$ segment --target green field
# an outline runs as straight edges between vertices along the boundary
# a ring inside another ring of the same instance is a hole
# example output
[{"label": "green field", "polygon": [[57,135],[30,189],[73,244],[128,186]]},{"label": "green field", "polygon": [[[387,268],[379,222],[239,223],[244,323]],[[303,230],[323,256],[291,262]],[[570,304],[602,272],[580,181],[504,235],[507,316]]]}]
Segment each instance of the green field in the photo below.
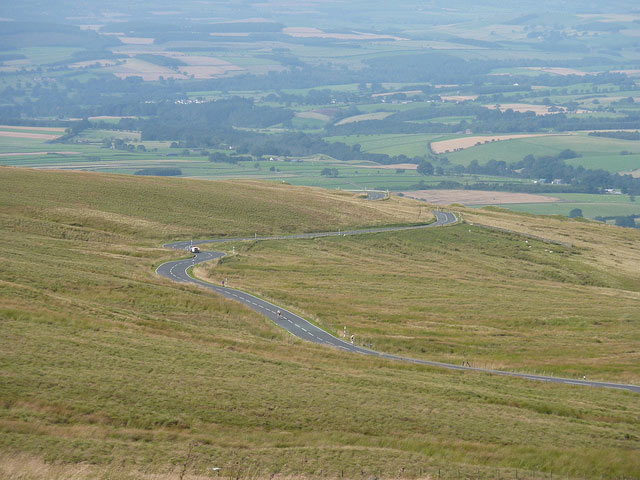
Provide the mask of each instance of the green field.
[{"label": "green field", "polygon": [[285,93],[299,95],[304,95],[308,94],[311,90],[324,90],[324,89],[341,92],[354,92],[358,90],[358,84],[347,84],[343,85],[327,85],[320,88],[311,88],[289,89],[284,89],[283,92]]},{"label": "green field", "polygon": [[415,109],[416,108],[421,108],[430,107],[434,104],[430,102],[422,102],[398,103],[382,103],[378,102],[371,104],[366,104],[358,105],[358,109],[364,112],[381,111],[386,111],[397,112]]},{"label": "green field", "polygon": [[582,210],[584,217],[593,219],[598,216],[619,216],[640,215],[640,207],[631,205],[619,204],[570,203],[555,203],[553,204],[512,204],[504,207],[517,211],[532,213],[539,215],[561,215],[568,216],[571,211],[577,208]]},{"label": "green field", "polygon": [[[60,151],[67,151],[71,150],[70,145],[55,144],[47,143],[43,139],[17,138],[0,136],[0,153],[28,153],[37,152]],[[12,160],[8,157],[0,157],[0,163],[5,164]],[[87,149],[85,146],[85,151],[95,151],[94,148]],[[51,134],[55,134],[57,132],[51,132]],[[75,144],[73,149],[76,150]]]},{"label": "green field", "polygon": [[118,138],[130,142],[140,142],[142,133],[134,131],[112,130],[88,129],[79,133],[75,138],[80,142],[84,141],[93,142],[102,142],[103,139]]},{"label": "green field", "polygon": [[361,144],[361,151],[371,153],[381,153],[393,156],[403,154],[410,157],[417,156],[424,156],[428,151],[428,145],[430,141],[444,140],[452,137],[451,135],[437,134],[382,134],[378,135],[357,135],[343,136],[325,137],[325,140],[331,142],[340,142],[350,145]]},{"label": "green field", "polygon": [[73,53],[83,50],[80,46],[74,47],[61,47],[57,46],[47,47],[41,46],[43,47],[28,47],[17,49],[16,53],[25,55],[29,64],[34,66],[50,64],[56,62],[67,61],[71,59]]},{"label": "green field", "polygon": [[302,118],[297,116],[292,119],[292,126],[297,129],[308,131],[316,131],[321,132],[323,127],[327,124],[327,121],[315,118]]},{"label": "green field", "polygon": [[[66,144],[46,143],[41,140],[6,138],[0,137],[0,153],[30,153],[26,155],[0,156],[0,165],[24,167],[69,169],[124,174],[133,174],[144,168],[161,167],[180,168],[183,177],[206,179],[230,179],[235,178],[268,180],[304,186],[316,186],[331,189],[355,190],[364,189],[382,189],[401,190],[410,188],[423,181],[427,184],[436,184],[442,181],[459,181],[464,182],[473,180],[500,181],[504,179],[479,175],[465,177],[431,176],[426,177],[409,168],[398,171],[394,168],[386,168],[372,162],[360,161],[341,162],[321,155],[290,160],[240,162],[236,164],[210,162],[196,151],[188,155],[183,155],[183,149],[168,148],[170,142],[133,142],[134,146],[142,143],[148,150],[158,149],[144,153],[116,150],[80,143]],[[420,149],[426,140],[425,136],[390,135],[392,136],[350,137],[340,137],[338,141],[355,142],[364,140],[363,147],[376,151],[381,150],[394,151],[401,148]],[[90,130],[81,141],[100,141],[104,138],[131,138],[136,132],[101,130]],[[324,168],[337,168],[338,177],[321,175]]]},{"label": "green field", "polygon": [[[559,199],[559,202],[547,203],[531,203],[509,204],[501,204],[500,207],[515,211],[530,213],[538,215],[558,215],[569,216],[570,212],[575,209],[580,209],[585,218],[593,219],[596,217],[604,217],[640,215],[640,203],[636,197],[631,197],[627,195],[605,194],[544,194],[548,196]],[[473,208],[481,208],[484,206],[477,206]]]},{"label": "green field", "polygon": [[468,116],[450,116],[446,117],[436,117],[428,120],[428,122],[442,123],[447,124],[457,124],[463,121],[468,121],[473,120],[474,117]]},{"label": "green field", "polygon": [[[453,163],[468,165],[474,158],[483,164],[492,159],[509,163],[520,161],[526,155],[531,154],[535,156],[556,155],[566,149],[571,149],[580,154],[580,158],[571,159],[566,162],[575,166],[582,165],[586,168],[597,169],[602,169],[612,172],[624,172],[640,168],[640,142],[589,136],[583,133],[565,136],[551,136],[524,138],[494,142],[473,147],[447,154],[447,158]],[[631,152],[633,155],[619,155],[623,151]]]},{"label": "green field", "polygon": [[[148,152],[131,152],[108,149],[82,143],[65,144],[51,143],[36,139],[0,137],[0,153],[13,153],[16,155],[0,156],[0,164],[14,166],[69,169],[126,174],[133,174],[144,168],[163,167],[180,168],[183,177],[206,179],[226,179],[241,178],[345,190],[387,189],[399,191],[414,188],[421,180],[427,185],[435,185],[443,181],[465,183],[481,181],[498,182],[523,180],[477,175],[455,176],[422,176],[412,169],[385,168],[374,163],[357,161],[341,162],[321,156],[316,156],[288,161],[254,161],[235,164],[210,162],[196,150],[185,156],[182,149],[169,148],[169,142],[137,142],[132,138],[139,133],[132,132],[90,129],[77,140],[98,142],[109,137],[128,139],[135,145],[144,144]],[[632,145],[636,142],[581,136],[531,138],[490,143],[446,155],[452,160],[460,160],[461,155],[482,151],[489,157],[499,159],[498,152],[510,152],[514,157],[516,148],[539,155],[556,154],[567,147],[583,153],[582,157],[566,161],[575,165],[581,164],[588,168],[602,168],[603,161],[616,161],[619,168],[627,170],[640,167],[640,154],[632,155],[601,156],[607,145],[625,143]],[[611,195],[574,195],[562,195],[563,201],[555,203],[509,205],[512,210],[549,215],[554,214],[567,215],[575,208],[581,208],[585,217],[640,214],[639,204],[630,202],[627,196]],[[448,138],[442,135],[354,135],[339,137],[327,137],[328,141],[340,141],[349,145],[360,144],[362,151],[393,155],[404,154],[408,156],[420,155],[428,142]],[[324,168],[338,169],[338,177],[321,175]],[[15,154],[20,152],[29,153],[24,155]]]}]

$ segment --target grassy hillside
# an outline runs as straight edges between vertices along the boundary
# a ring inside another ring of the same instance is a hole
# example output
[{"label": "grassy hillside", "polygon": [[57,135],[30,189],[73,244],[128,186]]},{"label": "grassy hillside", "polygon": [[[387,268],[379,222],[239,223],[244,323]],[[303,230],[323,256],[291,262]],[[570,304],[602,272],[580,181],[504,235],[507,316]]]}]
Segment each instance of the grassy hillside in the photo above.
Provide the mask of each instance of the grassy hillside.
[{"label": "grassy hillside", "polygon": [[238,255],[225,258],[220,264],[198,266],[196,274],[214,281],[226,276],[233,285],[283,303],[317,321],[336,334],[345,326],[363,344],[388,352],[454,363],[469,361],[476,366],[497,368],[636,383],[640,382],[637,345],[640,340],[638,313],[640,297],[640,259],[636,246],[640,238],[638,232],[606,227],[596,223],[521,216],[512,213],[468,211],[463,217],[488,224],[501,219],[503,228],[518,229],[520,221],[541,236],[550,231],[560,240],[575,239],[576,247],[561,246],[477,226],[461,225],[448,228],[356,237],[235,245]]},{"label": "grassy hillside", "polygon": [[159,242],[172,239],[224,237],[256,233],[269,234],[308,231],[321,231],[365,225],[371,226],[430,220],[424,208],[416,203],[397,199],[387,202],[368,202],[349,193],[330,193],[324,190],[250,181],[213,182],[205,181],[186,181],[168,178],[106,175],[78,172],[69,173],[57,172],[44,173],[34,170],[2,168],[0,178],[0,203],[3,212],[14,218],[25,216],[36,218],[55,230],[60,235],[77,235],[101,239],[122,236],[155,245]]},{"label": "grassy hillside", "polygon": [[[441,478],[475,477],[546,478],[552,475],[574,478],[630,476],[640,470],[640,406],[637,395],[613,390],[573,388],[473,374],[465,374],[350,355],[298,341],[246,308],[194,287],[172,283],[155,275],[153,266],[179,254],[160,249],[162,241],[215,234],[270,233],[415,221],[422,206],[405,200],[371,203],[350,196],[288,186],[248,182],[206,182],[2,169],[0,173],[0,255],[0,477],[12,479],[58,478],[99,479],[258,478],[300,478],[435,477],[440,469]],[[334,272],[336,254],[348,265],[369,252],[373,276],[381,276],[375,254],[387,261],[395,251],[398,265],[415,257],[415,238],[383,236],[335,239],[336,245],[314,242],[313,250],[327,249],[325,257]],[[412,234],[448,250],[476,249],[483,258],[487,253],[459,239],[462,233],[459,227]],[[633,276],[626,271],[601,277],[611,284],[611,309],[616,308],[620,292],[636,295],[626,281]],[[534,230],[539,219],[495,212],[469,212],[488,222],[516,220]],[[291,264],[302,294],[326,280],[305,273],[301,260]],[[509,272],[520,265],[497,253],[514,240],[496,236],[496,258]],[[420,267],[440,270],[450,283],[463,273],[448,271],[431,260]],[[297,299],[288,286],[273,296],[290,305]],[[629,243],[612,228],[616,256]],[[266,271],[265,289],[284,276]],[[597,252],[583,248],[585,262],[597,262]],[[365,298],[346,289],[356,306]],[[257,244],[252,250],[274,249],[271,244]],[[591,229],[580,242],[590,244]]]}]

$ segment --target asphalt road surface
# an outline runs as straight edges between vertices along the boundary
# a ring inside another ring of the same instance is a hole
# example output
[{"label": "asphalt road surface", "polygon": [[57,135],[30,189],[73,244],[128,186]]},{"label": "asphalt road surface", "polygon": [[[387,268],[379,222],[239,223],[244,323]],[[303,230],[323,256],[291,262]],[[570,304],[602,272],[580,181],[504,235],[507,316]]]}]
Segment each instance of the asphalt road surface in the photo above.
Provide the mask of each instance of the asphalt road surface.
[{"label": "asphalt road surface", "polygon": [[[532,380],[572,385],[609,388],[627,390],[640,393],[640,386],[545,376],[479,368],[410,358],[379,352],[356,345],[336,337],[330,334],[299,316],[276,305],[239,290],[215,285],[193,278],[186,273],[188,269],[197,264],[226,256],[221,252],[204,251],[196,254],[192,258],[168,262],[161,265],[156,269],[156,273],[177,282],[199,285],[225,297],[242,303],[270,320],[296,337],[315,343],[326,345],[349,352],[363,354],[388,359],[462,371],[472,371],[504,376],[508,376]],[[190,245],[199,245],[234,241],[298,239],[386,232],[442,226],[455,223],[457,219],[454,214],[447,212],[436,212],[436,222],[426,225],[403,227],[394,227],[302,234],[283,236],[226,238],[188,242],[178,242],[165,245],[166,248],[188,249]]]}]

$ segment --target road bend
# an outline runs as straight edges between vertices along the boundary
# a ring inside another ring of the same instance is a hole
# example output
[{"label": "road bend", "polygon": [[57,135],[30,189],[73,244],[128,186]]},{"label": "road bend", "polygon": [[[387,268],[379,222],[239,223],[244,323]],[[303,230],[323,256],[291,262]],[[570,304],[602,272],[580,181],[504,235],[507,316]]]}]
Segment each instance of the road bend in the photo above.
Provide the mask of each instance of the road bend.
[{"label": "road bend", "polygon": [[[348,341],[338,338],[290,311],[245,292],[235,289],[211,284],[192,277],[187,273],[189,268],[201,263],[224,257],[224,252],[204,251],[196,254],[191,258],[168,262],[161,265],[156,269],[156,273],[176,282],[194,284],[210,290],[226,298],[237,301],[247,306],[297,337],[307,341],[336,348],[347,352],[367,355],[386,359],[460,371],[470,371],[544,382],[569,385],[618,389],[640,393],[640,386],[634,385],[555,377],[473,367],[405,357],[376,351],[353,344]],[[429,228],[454,224],[458,218],[451,212],[434,212],[437,220],[430,224],[400,227],[385,227],[379,228],[274,236],[260,236],[212,239],[189,242],[177,242],[164,245],[166,248],[187,249],[192,245],[199,245],[243,241],[306,239],[323,237],[367,234]]]}]

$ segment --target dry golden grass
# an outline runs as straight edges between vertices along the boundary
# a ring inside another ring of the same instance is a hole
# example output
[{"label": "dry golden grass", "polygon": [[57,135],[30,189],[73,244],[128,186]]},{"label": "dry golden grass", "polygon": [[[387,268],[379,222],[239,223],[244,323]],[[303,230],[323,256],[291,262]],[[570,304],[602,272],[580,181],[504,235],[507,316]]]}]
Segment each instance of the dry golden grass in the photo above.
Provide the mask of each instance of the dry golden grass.
[{"label": "dry golden grass", "polygon": [[500,109],[500,111],[504,112],[509,109],[518,112],[524,112],[531,111],[538,115],[543,115],[550,114],[549,109],[551,107],[544,105],[540,105],[513,103],[508,104],[492,105],[483,105],[487,108],[492,109]]},{"label": "dry golden grass", "polygon": [[[93,228],[94,232],[100,231],[117,232],[123,235],[135,235],[138,241],[153,239],[157,243],[168,239],[203,238],[244,235],[259,232],[266,235],[278,233],[335,230],[358,226],[375,226],[411,222],[425,222],[432,218],[424,206],[408,199],[396,198],[380,202],[371,202],[353,194],[267,182],[249,181],[228,181],[214,182],[193,180],[187,183],[179,179],[152,177],[131,177],[83,172],[40,171],[7,167],[0,168],[0,213],[13,214],[25,211],[59,223]],[[17,199],[14,192],[23,187],[38,192],[37,195]]]},{"label": "dry golden grass", "polygon": [[400,169],[411,170],[417,170],[418,164],[403,163],[405,164],[398,164],[378,165],[374,164],[370,165],[363,165],[359,164],[357,168],[362,168],[386,170]]},{"label": "dry golden grass", "polygon": [[304,112],[300,112],[296,113],[296,117],[303,118],[319,120],[327,122],[332,118],[330,116],[319,112],[313,111],[306,111]]},{"label": "dry golden grass", "polygon": [[176,72],[170,68],[157,65],[135,58],[126,58],[122,64],[104,67],[104,69],[120,78],[126,78],[134,76],[138,76],[147,81],[157,81],[160,77],[167,78],[184,79],[188,78],[185,74]]},{"label": "dry golden grass", "polygon": [[377,98],[396,95],[401,94],[409,96],[416,95],[422,95],[424,91],[420,90],[410,90],[405,91],[388,92],[384,93],[376,93],[371,95],[372,98]]},{"label": "dry golden grass", "polygon": [[382,120],[393,114],[393,112],[374,112],[370,113],[352,116],[341,120],[335,124],[336,126],[363,121],[378,120]]},{"label": "dry golden grass", "polygon": [[[19,453],[12,455],[0,455],[0,477],[4,480],[148,480],[202,480],[214,478],[239,478],[255,480],[306,480],[319,478],[315,475],[295,474],[265,474],[251,468],[245,469],[239,464],[234,472],[228,471],[222,474],[210,468],[208,472],[198,474],[191,471],[191,464],[161,468],[151,468],[123,463],[106,467],[87,463],[75,464],[46,462],[34,455]],[[437,477],[429,475],[414,477],[418,480],[430,480]],[[334,479],[341,478],[339,474],[335,473],[321,477]]]},{"label": "dry golden grass", "polygon": [[445,101],[450,101],[461,102],[469,100],[475,100],[479,97],[476,95],[441,95],[440,98]]},{"label": "dry golden grass", "polygon": [[[533,478],[611,478],[640,472],[637,395],[613,390],[575,388],[431,368],[354,355],[299,341],[245,307],[195,287],[171,282],[154,274],[156,264],[182,254],[159,248],[163,242],[197,236],[282,233],[398,223],[428,217],[426,204],[401,199],[370,203],[351,195],[258,182],[211,182],[13,169],[0,170],[0,479],[178,479],[189,457],[184,478],[427,478],[458,479],[506,477]],[[245,244],[239,260],[255,254],[261,275],[258,292],[295,306],[307,291],[323,309],[325,290],[357,308],[373,309],[363,301],[374,297],[376,315],[398,308],[398,299],[384,296],[386,286],[412,280],[410,295],[456,284],[490,287],[504,268],[514,279],[520,266],[504,254],[523,241],[481,231],[467,240],[462,226],[428,231],[294,242]],[[462,318],[449,327],[452,338],[464,336],[473,349],[492,327],[469,329]],[[632,304],[634,291],[609,288],[607,301],[620,302],[618,292],[627,291],[624,308]],[[395,336],[412,337],[401,323],[414,311],[400,309]],[[469,308],[464,289],[447,289],[463,299],[459,312]],[[277,254],[292,259],[285,264],[263,265]],[[423,284],[423,269],[439,278],[431,286]],[[564,348],[564,338],[537,337]],[[253,277],[254,264],[239,270],[244,278]],[[363,317],[369,328],[378,328],[375,315]],[[482,276],[470,268],[489,264]],[[232,259],[224,268],[244,266]],[[470,270],[454,269],[466,262]],[[356,262],[365,272],[350,269]],[[443,336],[432,343],[448,344]],[[320,272],[302,275],[310,267]]]},{"label": "dry golden grass", "polygon": [[511,212],[506,210],[492,208],[478,210],[466,208],[459,208],[462,218],[470,222],[504,228],[518,232],[540,236],[562,242],[568,242],[583,250],[582,256],[585,262],[611,272],[619,272],[636,277],[640,271],[640,231],[612,226],[593,221],[581,220],[572,220],[559,216],[537,216]]}]

